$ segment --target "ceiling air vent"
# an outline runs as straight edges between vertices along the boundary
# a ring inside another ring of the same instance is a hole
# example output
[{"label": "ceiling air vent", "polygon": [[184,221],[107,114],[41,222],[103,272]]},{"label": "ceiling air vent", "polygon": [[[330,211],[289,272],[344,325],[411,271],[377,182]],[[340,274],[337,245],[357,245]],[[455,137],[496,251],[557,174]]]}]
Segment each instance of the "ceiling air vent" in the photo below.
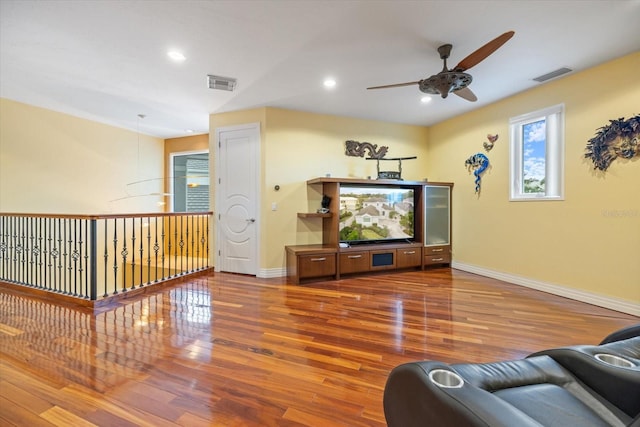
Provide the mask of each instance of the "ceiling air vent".
[{"label": "ceiling air vent", "polygon": [[233,91],[235,88],[237,83],[237,79],[232,78],[213,75],[208,75],[207,77],[208,87],[211,89],[216,89],[220,90]]},{"label": "ceiling air vent", "polygon": [[538,82],[541,83],[552,79],[573,71],[573,70],[566,67],[565,67],[558,69],[549,73],[539,76],[533,79],[533,80]]}]

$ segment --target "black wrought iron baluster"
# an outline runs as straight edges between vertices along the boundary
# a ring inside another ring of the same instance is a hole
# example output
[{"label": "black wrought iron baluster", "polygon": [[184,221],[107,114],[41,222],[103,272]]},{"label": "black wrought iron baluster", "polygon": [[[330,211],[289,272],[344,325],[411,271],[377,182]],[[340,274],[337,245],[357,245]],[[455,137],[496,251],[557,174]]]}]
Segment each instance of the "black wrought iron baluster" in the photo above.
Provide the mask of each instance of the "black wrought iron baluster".
[{"label": "black wrought iron baluster", "polygon": [[200,268],[200,244],[201,246],[200,239],[200,228],[202,216],[199,215],[196,219],[196,242],[197,240],[196,247],[196,269],[199,270]]},{"label": "black wrought iron baluster", "polygon": [[15,249],[14,237],[15,231],[14,217],[10,217],[8,223],[9,221],[8,232],[8,244],[7,248],[8,264],[8,272],[7,277],[9,277],[13,283],[16,277],[14,269]]},{"label": "black wrought iron baluster", "polygon": [[[174,270],[176,274],[174,275],[178,275],[178,249],[177,246],[174,250]],[[179,246],[178,235],[178,226],[177,221],[178,223],[178,217],[174,217],[175,241]]]},{"label": "black wrought iron baluster", "polygon": [[11,217],[9,223],[10,221],[9,242],[8,246],[9,268],[9,272],[8,277],[10,277],[12,282],[16,281],[15,262],[16,255],[15,248],[15,217]]},{"label": "black wrought iron baluster", "polygon": [[32,255],[33,267],[32,272],[31,281],[39,287],[42,288],[46,288],[45,284],[41,282],[39,275],[41,250],[39,241],[40,237],[39,231],[39,226],[40,218],[35,216],[32,220],[33,225]]},{"label": "black wrought iron baluster", "polygon": [[[97,300],[97,247],[98,243],[97,238],[97,219],[94,218],[89,221],[89,238],[90,244],[86,245],[85,250],[90,247],[89,258],[86,264],[90,272],[87,282],[89,286],[89,291],[88,295],[91,301]],[[106,288],[106,281],[104,285]]]},{"label": "black wrought iron baluster", "polygon": [[19,220],[19,243],[18,248],[19,270],[20,271],[19,278],[19,282],[25,283],[25,276],[24,267],[25,259],[24,261],[25,244],[24,239],[25,241],[24,230],[24,218],[20,217]]},{"label": "black wrought iron baluster", "polygon": [[53,290],[53,285],[55,270],[51,268],[55,265],[52,260],[53,241],[52,234],[52,230],[54,227],[52,224],[54,220],[53,218],[45,218],[45,233],[46,237],[45,242],[45,256],[46,260],[45,281],[48,285],[48,289]]},{"label": "black wrought iron baluster", "polygon": [[80,256],[79,261],[80,267],[79,271],[80,275],[80,288],[79,295],[85,298],[89,295],[88,288],[89,283],[88,274],[89,267],[88,262],[88,254],[87,249],[89,245],[88,224],[88,220],[84,219],[85,220],[79,220],[80,228],[79,254]]},{"label": "black wrought iron baluster", "polygon": [[8,217],[0,216],[0,225],[1,223],[0,231],[2,231],[0,234],[0,279],[4,280],[8,280],[10,278],[7,276],[6,265],[6,258],[8,245],[7,244],[5,234],[6,236],[7,226],[6,221]]},{"label": "black wrought iron baluster", "polygon": [[[78,242],[77,219],[69,219],[70,226],[69,239],[70,258],[69,263],[69,274],[73,279],[73,296],[77,297],[78,293],[77,294],[78,282],[77,283],[78,275],[78,260],[79,256],[78,247]],[[71,287],[71,280],[70,285]]]},{"label": "black wrought iron baluster", "polygon": [[194,222],[195,220],[194,215],[190,215],[191,223],[191,252],[190,250],[191,256],[191,267],[188,271],[193,272],[195,269],[194,263],[195,261],[193,257],[195,253],[194,247],[195,243]]},{"label": "black wrought iron baluster", "polygon": [[165,238],[166,236],[165,229],[167,218],[168,217],[163,217],[162,220],[162,235],[161,239],[162,247],[161,245],[162,252],[161,256],[162,262],[162,268],[163,280],[166,276],[165,271],[165,263],[166,253]]},{"label": "black wrought iron baluster", "polygon": [[62,219],[58,218],[57,235],[57,251],[56,255],[57,269],[58,282],[57,287],[57,291],[64,293],[63,273],[62,266],[63,268],[62,261],[62,257],[61,255],[63,250],[62,239]]},{"label": "black wrought iron baluster", "polygon": [[114,274],[114,295],[118,295],[117,283],[118,271],[117,258],[118,260],[117,253],[117,245],[118,241],[117,236],[117,218],[114,218],[114,236],[113,240],[114,248],[114,262],[113,266]]},{"label": "black wrought iron baluster", "polygon": [[48,287],[48,285],[44,279],[43,275],[44,263],[44,248],[43,244],[44,236],[43,238],[44,229],[43,231],[45,218],[40,217],[37,221],[38,225],[38,233],[37,231],[38,239],[38,266],[37,264],[38,277],[37,279],[41,286],[42,287]]},{"label": "black wrought iron baluster", "polygon": [[[155,282],[159,281],[158,280],[158,254],[160,247],[159,249],[158,240],[158,216],[154,217],[154,225],[155,231],[154,236],[155,242],[154,242],[155,264]],[[150,272],[149,274],[149,279],[150,277]]]},{"label": "black wrought iron baluster", "polygon": [[133,217],[132,220],[132,238],[131,251],[132,255],[131,268],[131,290],[135,289],[135,254],[136,248],[135,243],[136,239],[135,228],[135,217]]},{"label": "black wrought iron baluster", "polygon": [[209,250],[209,235],[210,237],[209,228],[209,220],[210,218],[208,214],[205,219],[206,227],[205,233],[206,239],[206,250],[205,257],[207,265],[205,266],[209,267],[209,255],[210,257]]},{"label": "black wrought iron baluster", "polygon": [[6,280],[8,279],[6,271],[6,259],[7,247],[5,235],[7,230],[6,219],[8,217],[0,216],[0,277],[1,280]]},{"label": "black wrought iron baluster", "polygon": [[14,272],[13,276],[15,281],[19,283],[20,281],[20,250],[21,250],[19,233],[20,231],[20,218],[15,216],[14,221],[14,228],[13,226],[14,234],[13,250],[14,268]]},{"label": "black wrought iron baluster", "polygon": [[33,250],[34,245],[33,241],[34,237],[33,224],[33,217],[26,217],[25,220],[25,234],[26,232],[25,241],[26,246],[25,249],[25,263],[26,261],[25,282],[29,285],[35,285],[33,278],[34,263]]},{"label": "black wrought iron baluster", "polygon": [[151,283],[151,267],[150,269],[151,261],[151,217],[147,217],[147,256],[147,284]]},{"label": "black wrought iron baluster", "polygon": [[45,288],[44,284],[41,283],[38,279],[38,259],[39,255],[38,236],[38,218],[34,217],[29,217],[30,227],[30,249],[29,253],[31,266],[31,270],[29,280],[32,284],[38,287]]},{"label": "black wrought iron baluster", "polygon": [[179,245],[180,249],[180,274],[184,274],[184,269],[183,265],[184,261],[184,255],[183,250],[185,245],[183,232],[184,234],[184,216],[180,214],[180,241]]},{"label": "black wrought iron baluster", "polygon": [[126,218],[123,218],[123,248],[121,252],[122,260],[123,258],[122,279],[123,283],[122,284],[122,292],[126,292],[126,263],[128,255],[126,232]]},{"label": "black wrought iron baluster", "polygon": [[139,250],[140,254],[140,282],[139,287],[143,286],[143,274],[144,258],[143,260],[144,255],[143,242],[144,241],[143,234],[144,228],[143,219],[141,216],[140,221],[140,246]]},{"label": "black wrought iron baluster", "polygon": [[86,297],[87,293],[86,291],[87,281],[85,276],[87,268],[86,265],[86,256],[83,257],[84,246],[87,242],[88,237],[87,235],[86,220],[81,219],[77,219],[79,232],[77,245],[78,244],[78,261],[78,297]]},{"label": "black wrought iron baluster", "polygon": [[163,278],[170,277],[172,276],[171,271],[172,246],[172,220],[176,217],[169,217],[167,218],[168,226],[168,248],[167,252],[168,264],[168,275],[164,274]]},{"label": "black wrought iron baluster", "polygon": [[[186,250],[184,259],[186,264],[186,270],[189,270],[189,253],[190,255],[189,248],[189,237],[190,233],[189,224],[189,218],[192,216],[190,215],[186,217],[186,222],[185,245]],[[183,273],[184,275],[184,271],[183,269]]]},{"label": "black wrought iron baluster", "polygon": [[70,278],[69,274],[71,269],[70,266],[71,260],[70,255],[70,250],[69,246],[67,226],[69,225],[69,221],[65,218],[63,221],[64,226],[63,229],[64,229],[63,236],[64,236],[62,246],[64,249],[63,255],[64,259],[63,266],[66,271],[63,270],[64,280],[64,294],[71,294]]},{"label": "black wrought iron baluster", "polygon": [[108,260],[109,256],[108,251],[108,218],[104,218],[104,256],[103,254],[104,260],[104,284],[103,282],[104,292],[103,297],[107,298],[108,294],[108,273],[107,275],[108,267]]}]

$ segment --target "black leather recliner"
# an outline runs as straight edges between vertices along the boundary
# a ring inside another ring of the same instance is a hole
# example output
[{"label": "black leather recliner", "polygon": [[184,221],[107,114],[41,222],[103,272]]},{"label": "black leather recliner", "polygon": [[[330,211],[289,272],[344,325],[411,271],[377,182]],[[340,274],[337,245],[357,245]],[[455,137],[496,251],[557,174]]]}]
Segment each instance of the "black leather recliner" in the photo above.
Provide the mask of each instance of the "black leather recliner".
[{"label": "black leather recliner", "polygon": [[414,362],[398,366],[390,373],[384,392],[384,412],[389,427],[434,426],[625,426],[640,426],[640,336],[640,324],[635,338],[622,339],[598,346],[577,346],[543,351],[520,360],[481,364],[447,364],[435,361]]},{"label": "black leather recliner", "polygon": [[528,357],[546,355],[552,358],[573,374],[577,378],[600,395],[630,416],[635,418],[640,412],[640,336],[597,346],[574,346],[547,350],[535,353]]}]

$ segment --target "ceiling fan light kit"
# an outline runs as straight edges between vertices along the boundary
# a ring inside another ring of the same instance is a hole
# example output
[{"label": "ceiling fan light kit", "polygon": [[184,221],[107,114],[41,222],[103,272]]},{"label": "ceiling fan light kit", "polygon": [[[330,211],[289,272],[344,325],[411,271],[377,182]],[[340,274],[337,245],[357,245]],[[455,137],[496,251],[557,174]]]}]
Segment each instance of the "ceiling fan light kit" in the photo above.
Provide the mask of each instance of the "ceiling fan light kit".
[{"label": "ceiling fan light kit", "polygon": [[446,98],[448,94],[467,87],[472,82],[472,76],[466,73],[449,72],[445,73],[440,73],[419,82],[419,87],[422,92],[435,95],[441,95],[442,98]]},{"label": "ceiling fan light kit", "polygon": [[448,70],[447,63],[452,48],[452,44],[446,44],[439,47],[438,51],[443,62],[443,69],[438,73],[427,78],[418,81],[371,87],[366,89],[378,89],[407,86],[417,84],[421,92],[429,94],[438,95],[446,99],[449,93],[453,93],[471,102],[475,102],[477,98],[473,92],[468,88],[473,79],[471,75],[465,72],[467,70],[485,59],[499,48],[510,39],[514,35],[514,31],[508,31],[487,43],[463,59],[458,65]]}]

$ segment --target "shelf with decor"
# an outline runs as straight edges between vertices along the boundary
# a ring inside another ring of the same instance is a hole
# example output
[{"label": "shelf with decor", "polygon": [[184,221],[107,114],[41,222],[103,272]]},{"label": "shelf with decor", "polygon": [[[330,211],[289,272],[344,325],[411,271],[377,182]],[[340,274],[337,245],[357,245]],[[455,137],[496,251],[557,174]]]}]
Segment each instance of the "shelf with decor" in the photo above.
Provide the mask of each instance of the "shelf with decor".
[{"label": "shelf with decor", "polygon": [[297,217],[300,218],[329,218],[333,215],[330,213],[322,213],[304,212],[300,212],[302,213],[297,213]]}]

